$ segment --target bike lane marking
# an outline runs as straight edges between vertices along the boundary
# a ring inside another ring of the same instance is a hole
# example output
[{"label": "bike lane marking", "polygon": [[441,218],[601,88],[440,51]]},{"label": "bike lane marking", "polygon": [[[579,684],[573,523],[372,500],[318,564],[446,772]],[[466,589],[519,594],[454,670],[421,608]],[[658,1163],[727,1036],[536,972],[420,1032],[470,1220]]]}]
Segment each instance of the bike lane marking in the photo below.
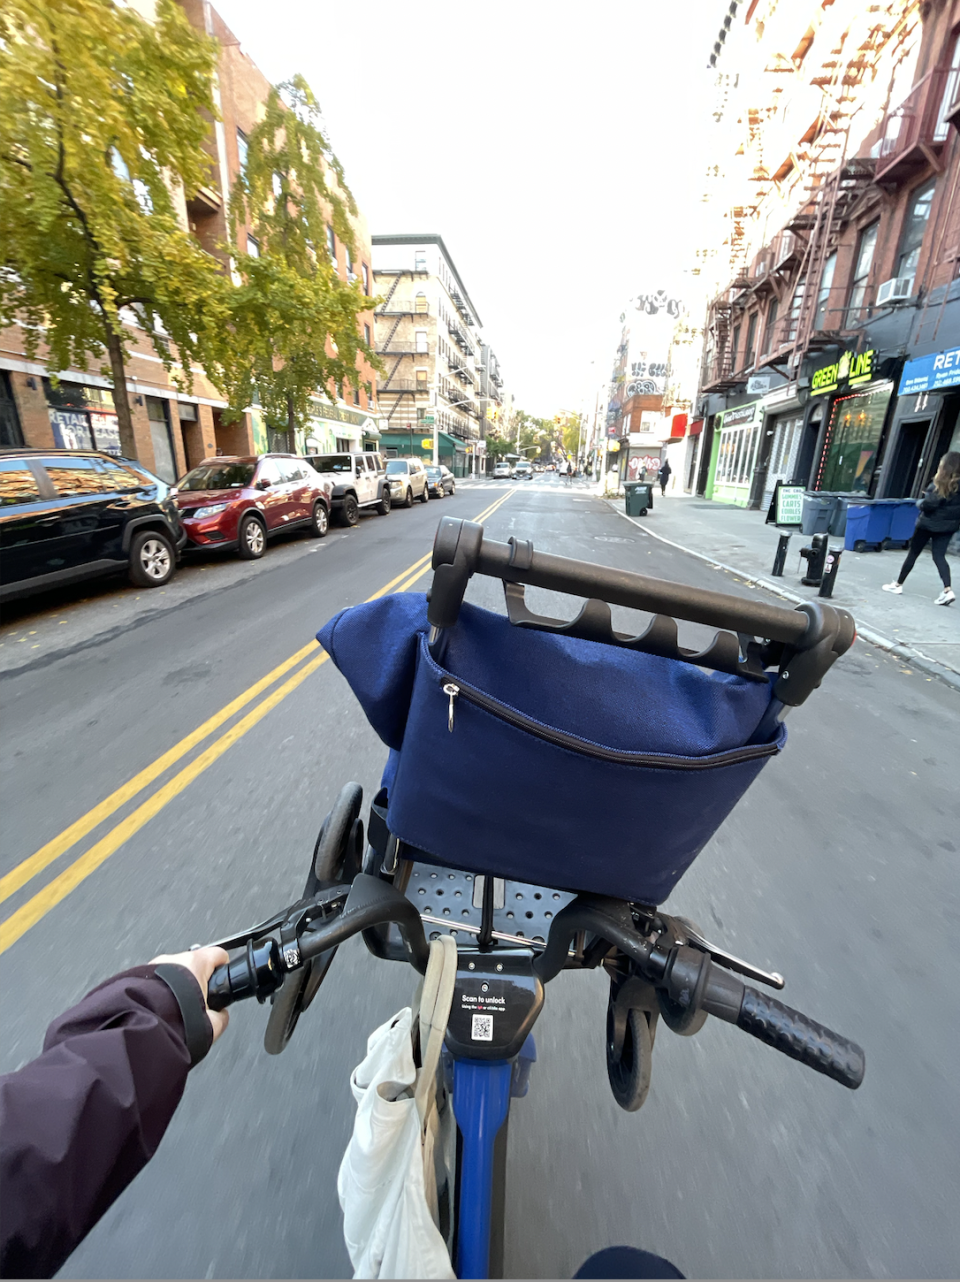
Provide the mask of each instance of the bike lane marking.
[{"label": "bike lane marking", "polygon": [[[190,763],[0,925],[0,955],[4,952],[163,808],[326,661],[328,655],[322,651]],[[320,650],[314,639],[252,686],[145,769],[0,880],[0,903],[48,866],[156,778],[313,650]],[[392,590],[404,591],[431,569],[432,550],[368,598],[365,604],[380,598]],[[512,490],[475,517],[476,522],[485,520],[511,496]]]}]

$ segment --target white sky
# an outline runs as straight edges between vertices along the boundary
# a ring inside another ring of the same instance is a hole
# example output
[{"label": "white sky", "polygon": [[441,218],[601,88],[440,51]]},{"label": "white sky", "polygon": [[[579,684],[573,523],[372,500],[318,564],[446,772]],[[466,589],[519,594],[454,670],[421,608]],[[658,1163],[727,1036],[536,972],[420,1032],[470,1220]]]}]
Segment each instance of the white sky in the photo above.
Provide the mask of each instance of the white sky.
[{"label": "white sky", "polygon": [[297,0],[214,0],[215,6],[263,73],[274,82],[302,72],[319,98],[334,146],[372,233],[441,233],[483,322],[483,334],[500,359],[506,385],[527,412],[550,417],[560,408],[580,409],[581,399],[609,373],[619,332],[618,318],[628,297],[662,287],[683,295],[682,272],[695,245],[693,208],[702,190],[709,77],[705,64],[728,5],[722,0],[601,0],[564,6],[540,0],[498,0],[462,5],[446,0],[368,0],[363,5]]}]

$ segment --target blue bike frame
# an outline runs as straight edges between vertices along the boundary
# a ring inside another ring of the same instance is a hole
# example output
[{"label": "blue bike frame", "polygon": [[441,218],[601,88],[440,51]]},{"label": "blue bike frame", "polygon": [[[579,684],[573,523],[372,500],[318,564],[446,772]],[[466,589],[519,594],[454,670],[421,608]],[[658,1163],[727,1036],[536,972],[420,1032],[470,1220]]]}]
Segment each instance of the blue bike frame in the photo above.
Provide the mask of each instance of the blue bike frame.
[{"label": "blue bike frame", "polygon": [[508,1115],[511,1096],[525,1096],[530,1065],[537,1059],[532,1034],[527,1039],[516,1061],[486,1061],[458,1058],[453,1059],[453,1111],[462,1140],[459,1170],[460,1185],[457,1212],[457,1249],[456,1272],[459,1279],[484,1279],[488,1278],[493,1202],[494,1150],[498,1134]]}]

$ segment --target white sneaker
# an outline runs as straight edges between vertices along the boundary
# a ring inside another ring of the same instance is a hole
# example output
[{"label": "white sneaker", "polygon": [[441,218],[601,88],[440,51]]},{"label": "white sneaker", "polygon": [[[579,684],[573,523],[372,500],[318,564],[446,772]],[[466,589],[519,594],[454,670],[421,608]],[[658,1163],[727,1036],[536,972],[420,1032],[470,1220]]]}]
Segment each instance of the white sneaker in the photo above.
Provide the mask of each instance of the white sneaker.
[{"label": "white sneaker", "polygon": [[896,594],[901,594],[903,589],[901,584],[895,581],[894,582],[882,585],[882,590]]},{"label": "white sneaker", "polygon": [[954,602],[956,598],[952,588],[945,588],[938,597],[934,599],[934,604],[941,605],[948,605]]}]

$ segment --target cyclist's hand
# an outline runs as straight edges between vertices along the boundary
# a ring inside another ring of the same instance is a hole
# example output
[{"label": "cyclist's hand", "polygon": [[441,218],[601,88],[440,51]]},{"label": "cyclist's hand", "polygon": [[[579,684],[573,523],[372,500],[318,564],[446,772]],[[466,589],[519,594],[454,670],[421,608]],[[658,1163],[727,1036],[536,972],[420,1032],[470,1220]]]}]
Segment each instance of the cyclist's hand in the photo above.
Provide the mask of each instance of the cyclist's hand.
[{"label": "cyclist's hand", "polygon": [[192,973],[199,983],[203,997],[204,1005],[213,1030],[214,1043],[225,1029],[229,1021],[229,1011],[211,1011],[206,1005],[206,996],[209,982],[216,967],[229,961],[229,954],[223,949],[214,945],[172,955],[161,955],[152,959],[151,964],[164,963],[176,964],[184,967]]}]

